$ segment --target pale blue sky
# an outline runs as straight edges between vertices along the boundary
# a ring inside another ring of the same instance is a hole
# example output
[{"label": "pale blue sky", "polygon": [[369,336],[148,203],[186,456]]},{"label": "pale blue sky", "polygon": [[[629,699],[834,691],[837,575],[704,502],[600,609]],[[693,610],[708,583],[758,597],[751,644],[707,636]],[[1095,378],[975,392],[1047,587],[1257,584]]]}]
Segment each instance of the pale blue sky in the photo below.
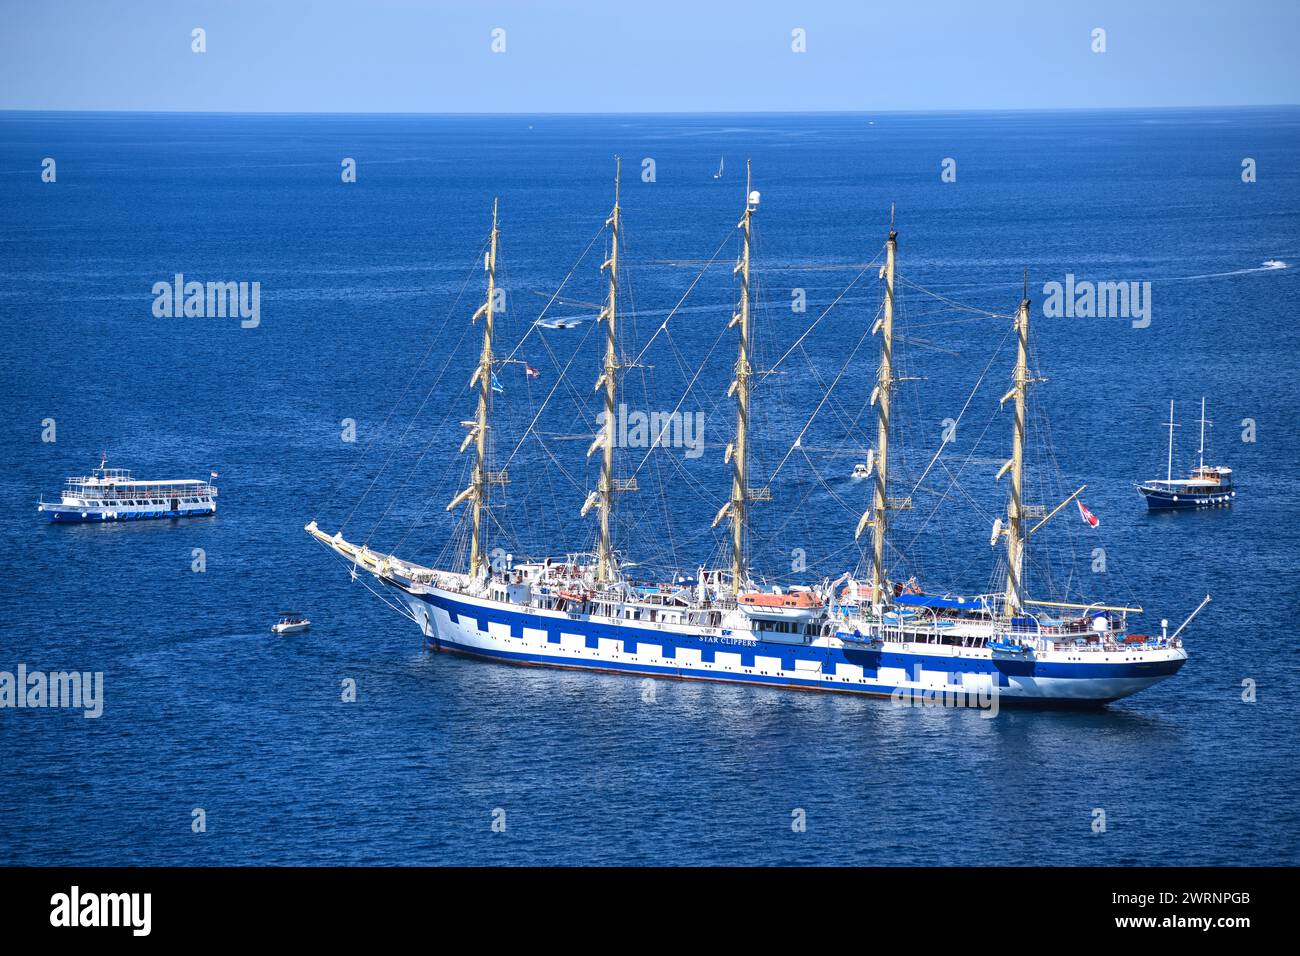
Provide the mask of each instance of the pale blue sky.
[{"label": "pale blue sky", "polygon": [[[1300,0],[1105,0],[947,0],[747,2],[700,0],[513,0],[347,0],[0,0],[0,109],[86,110],[456,112],[559,112],[1023,109],[1300,104]],[[207,29],[207,53],[190,52],[193,27]],[[807,53],[791,52],[791,30],[806,30]],[[506,53],[491,53],[491,30],[506,30]],[[1105,28],[1107,52],[1092,53],[1091,31]]]}]

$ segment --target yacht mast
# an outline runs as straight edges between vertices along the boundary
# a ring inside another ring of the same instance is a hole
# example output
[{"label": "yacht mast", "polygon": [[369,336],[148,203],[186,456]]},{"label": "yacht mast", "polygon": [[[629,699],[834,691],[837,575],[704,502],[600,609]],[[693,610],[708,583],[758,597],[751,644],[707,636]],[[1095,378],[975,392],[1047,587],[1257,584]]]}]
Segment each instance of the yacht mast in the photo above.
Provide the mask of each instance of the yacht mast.
[{"label": "yacht mast", "polygon": [[742,257],[733,270],[733,275],[739,273],[741,277],[741,297],[738,311],[732,316],[729,327],[739,327],[738,359],[735,368],[735,378],[729,390],[737,398],[737,419],[735,441],[727,447],[726,457],[733,465],[732,497],[719,511],[713,522],[714,527],[726,516],[730,515],[732,530],[732,581],[734,590],[738,595],[748,574],[744,550],[748,500],[750,496],[747,486],[749,400],[752,369],[750,361],[750,283],[752,216],[758,204],[758,194],[751,190],[750,161],[746,161],[746,175],[745,210],[738,227],[742,231],[743,245]]},{"label": "yacht mast", "polygon": [[1204,470],[1204,450],[1205,428],[1206,420],[1205,416],[1206,408],[1206,400],[1203,395],[1200,424],[1200,445],[1198,454],[1200,469]]},{"label": "yacht mast", "polygon": [[485,301],[474,314],[472,323],[482,315],[485,319],[482,349],[479,363],[470,383],[471,388],[477,383],[480,388],[475,421],[464,423],[470,430],[460,448],[462,452],[473,442],[475,449],[475,462],[471,484],[447,505],[448,512],[467,499],[472,505],[472,527],[469,566],[470,577],[477,577],[487,566],[482,545],[482,519],[486,504],[488,484],[501,480],[487,472],[486,465],[488,418],[492,387],[494,358],[492,348],[496,297],[495,274],[499,233],[498,226],[498,202],[494,199],[492,228],[489,247],[484,263],[487,274],[487,292]]},{"label": "yacht mast", "polygon": [[1175,426],[1174,419],[1174,400],[1170,401],[1170,420],[1168,424],[1169,430],[1168,456],[1167,467],[1167,481],[1172,481],[1172,459],[1173,435]]},{"label": "yacht mast", "polygon": [[1012,480],[1008,505],[1007,549],[1008,571],[1006,591],[1006,613],[1012,617],[1020,610],[1024,600],[1022,575],[1025,537],[1023,530],[1022,486],[1023,474],[1027,387],[1031,381],[1028,366],[1029,304],[1026,275],[1026,287],[1015,320],[1018,345],[1013,387],[1002,399],[1002,403],[1014,397],[1013,453],[1011,460],[1004,464],[998,475],[999,480],[1010,468]]},{"label": "yacht mast", "polygon": [[609,257],[600,268],[609,272],[607,302],[600,316],[606,323],[606,349],[603,370],[596,383],[596,390],[604,388],[605,429],[588,450],[588,458],[598,447],[602,448],[601,472],[595,503],[598,509],[599,529],[597,572],[597,583],[605,583],[612,579],[612,558],[610,542],[610,522],[615,490],[613,474],[613,462],[618,370],[616,309],[618,282],[618,257],[620,237],[620,223],[619,186],[621,162],[619,157],[615,157],[616,166],[615,185],[615,200],[612,212],[605,224],[611,228],[611,249]]}]

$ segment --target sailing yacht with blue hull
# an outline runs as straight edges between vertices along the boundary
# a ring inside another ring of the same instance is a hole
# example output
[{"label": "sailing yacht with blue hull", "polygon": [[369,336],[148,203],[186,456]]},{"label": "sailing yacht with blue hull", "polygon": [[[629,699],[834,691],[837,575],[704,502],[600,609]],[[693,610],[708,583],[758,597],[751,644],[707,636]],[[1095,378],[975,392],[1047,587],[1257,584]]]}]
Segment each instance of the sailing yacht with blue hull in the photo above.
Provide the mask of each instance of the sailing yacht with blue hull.
[{"label": "sailing yacht with blue hull", "polygon": [[909,506],[910,499],[889,494],[890,393],[901,378],[894,370],[894,295],[898,234],[891,228],[884,248],[882,316],[867,334],[880,335],[880,361],[871,402],[877,413],[876,443],[868,455],[874,488],[854,537],[871,528],[870,568],[864,581],[853,571],[804,585],[761,587],[751,574],[746,551],[748,514],[752,503],[771,500],[771,490],[751,483],[748,434],[753,368],[751,357],[751,234],[760,199],[747,180],[738,263],[739,303],[730,321],[739,341],[730,394],[737,404],[735,432],[724,457],[731,470],[730,492],[712,524],[728,523],[730,566],[701,566],[656,582],[633,581],[610,541],[610,520],[618,494],[636,490],[635,478],[615,477],[613,451],[621,362],[616,350],[621,212],[617,196],[609,220],[608,296],[598,319],[606,324],[604,365],[596,386],[606,413],[587,455],[600,454],[600,477],[580,513],[597,512],[596,550],[509,565],[488,560],[483,537],[491,491],[510,479],[489,467],[486,442],[492,401],[493,345],[498,232],[496,208],[488,244],[486,300],[474,317],[484,319],[481,358],[471,381],[479,400],[461,450],[474,448],[470,484],[450,501],[448,511],[465,504],[466,571],[430,567],[356,544],[309,521],[304,530],[342,560],[354,580],[367,573],[383,586],[373,591],[418,625],[431,649],[507,663],[884,696],[901,693],[971,699],[992,694],[1005,702],[1056,705],[1098,705],[1132,695],[1176,674],[1188,658],[1180,635],[1209,600],[1209,595],[1172,633],[1163,620],[1158,635],[1132,633],[1128,621],[1141,607],[1033,599],[1026,594],[1022,570],[1029,536],[1078,496],[1077,491],[1048,514],[1040,515],[1021,501],[1027,392],[1034,378],[1028,367],[1030,301],[1023,297],[1013,320],[1018,347],[1012,387],[1002,402],[1014,400],[1013,453],[997,476],[1011,475],[1006,519],[995,522],[991,544],[1006,544],[1006,588],[971,598],[929,593],[890,579],[885,561],[889,513]]},{"label": "sailing yacht with blue hull", "polygon": [[38,510],[48,515],[50,521],[62,523],[101,522],[211,515],[215,513],[218,489],[205,481],[194,479],[172,480],[135,480],[128,469],[108,468],[106,456],[88,477],[68,477],[59,502],[38,502]]},{"label": "sailing yacht with blue hull", "polygon": [[1172,479],[1173,433],[1177,426],[1174,421],[1174,402],[1170,402],[1169,447],[1166,480],[1154,479],[1137,485],[1150,511],[1173,510],[1188,510],[1229,507],[1236,495],[1230,468],[1206,465],[1204,459],[1205,447],[1206,405],[1204,397],[1201,404],[1199,463],[1187,479]]}]

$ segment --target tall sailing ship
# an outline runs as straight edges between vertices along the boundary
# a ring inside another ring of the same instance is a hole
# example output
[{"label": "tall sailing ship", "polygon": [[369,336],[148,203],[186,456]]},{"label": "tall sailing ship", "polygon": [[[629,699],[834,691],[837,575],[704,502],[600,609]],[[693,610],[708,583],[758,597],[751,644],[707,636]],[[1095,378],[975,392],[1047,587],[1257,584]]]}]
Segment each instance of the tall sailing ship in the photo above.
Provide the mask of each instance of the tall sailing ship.
[{"label": "tall sailing ship", "polygon": [[1005,548],[1005,587],[971,598],[925,593],[913,582],[893,580],[886,557],[892,512],[910,504],[891,487],[891,397],[900,377],[894,365],[897,235],[892,222],[884,248],[882,309],[870,334],[879,335],[879,368],[871,386],[877,436],[867,458],[870,497],[852,537],[871,532],[864,566],[821,581],[763,587],[751,570],[746,537],[752,503],[770,499],[773,490],[750,483],[751,407],[755,381],[751,287],[753,227],[761,196],[752,190],[747,167],[744,203],[739,222],[738,305],[729,323],[738,336],[731,396],[735,405],[734,434],[723,455],[730,472],[730,491],[712,523],[728,527],[729,562],[656,581],[632,577],[634,566],[611,541],[611,521],[620,493],[635,490],[635,479],[616,478],[614,460],[620,389],[620,234],[623,227],[616,172],[613,208],[608,220],[607,292],[598,319],[605,324],[603,365],[597,383],[605,423],[587,451],[601,463],[597,485],[577,510],[596,515],[595,552],[561,554],[500,565],[486,551],[491,495],[510,479],[490,466],[488,439],[499,358],[496,349],[498,224],[496,203],[485,254],[486,296],[473,318],[483,320],[481,352],[470,386],[477,391],[477,408],[460,449],[473,453],[470,483],[447,504],[448,511],[465,505],[468,561],[458,569],[425,566],[307,523],[305,531],[350,564],[353,578],[369,573],[420,628],[431,649],[508,663],[885,696],[907,693],[952,696],[996,695],[1004,701],[1058,705],[1107,703],[1131,695],[1176,674],[1188,658],[1180,635],[1209,597],[1173,632],[1163,620],[1158,635],[1134,634],[1128,620],[1143,609],[1119,603],[1076,603],[1035,597],[1026,592],[1024,570],[1030,536],[1079,495],[1077,491],[1048,513],[1024,505],[1026,402],[1034,378],[1029,367],[1030,301],[1023,296],[1013,318],[1017,346],[1012,385],[1001,400],[1012,405],[1011,454],[996,476],[1010,478],[1005,517],[995,521],[991,545]]}]

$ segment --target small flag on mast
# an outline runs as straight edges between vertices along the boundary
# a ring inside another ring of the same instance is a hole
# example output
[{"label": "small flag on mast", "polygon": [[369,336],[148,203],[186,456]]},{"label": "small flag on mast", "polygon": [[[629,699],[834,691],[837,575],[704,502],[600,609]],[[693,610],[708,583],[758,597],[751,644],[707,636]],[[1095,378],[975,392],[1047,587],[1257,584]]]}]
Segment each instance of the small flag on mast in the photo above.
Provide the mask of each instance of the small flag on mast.
[{"label": "small flag on mast", "polygon": [[525,371],[527,379],[535,379],[540,378],[541,374],[539,370],[533,367],[529,364],[525,362]]},{"label": "small flag on mast", "polygon": [[504,388],[500,383],[495,372],[492,372],[490,383],[491,385],[491,390],[496,393],[504,393]]},{"label": "small flag on mast", "polygon": [[211,470],[210,475],[213,479],[219,477],[219,473],[216,471],[212,471]]},{"label": "small flag on mast", "polygon": [[1090,510],[1086,508],[1082,502],[1076,499],[1078,505],[1082,520],[1090,526],[1094,528],[1099,527],[1099,520]]}]

